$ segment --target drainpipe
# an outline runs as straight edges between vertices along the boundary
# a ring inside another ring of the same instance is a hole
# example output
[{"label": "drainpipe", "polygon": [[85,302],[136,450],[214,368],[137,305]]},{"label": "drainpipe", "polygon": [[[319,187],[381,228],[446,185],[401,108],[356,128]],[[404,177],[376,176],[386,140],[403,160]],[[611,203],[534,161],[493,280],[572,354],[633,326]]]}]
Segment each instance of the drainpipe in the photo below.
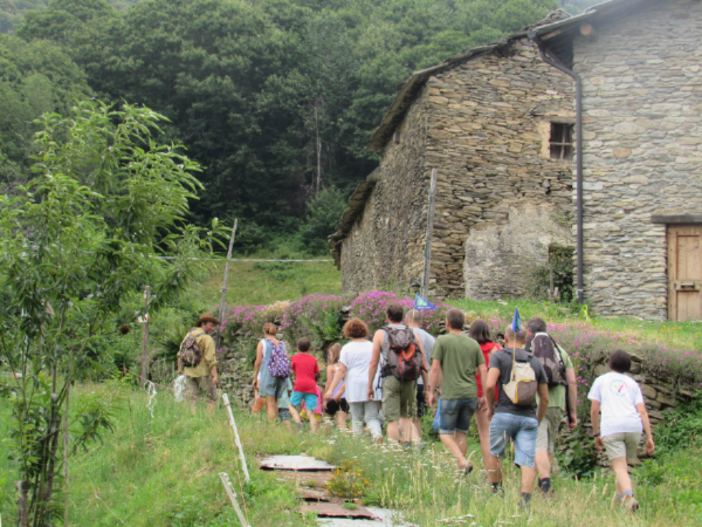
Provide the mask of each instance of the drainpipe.
[{"label": "drainpipe", "polygon": [[580,304],[584,304],[584,288],[583,269],[584,265],[583,250],[584,241],[583,230],[583,159],[582,136],[582,79],[578,74],[558,61],[549,57],[546,53],[544,44],[539,38],[535,31],[529,31],[527,37],[537,45],[542,59],[548,64],[571,77],[575,80],[576,88],[576,223],[577,229],[576,233],[577,281],[577,297]]}]

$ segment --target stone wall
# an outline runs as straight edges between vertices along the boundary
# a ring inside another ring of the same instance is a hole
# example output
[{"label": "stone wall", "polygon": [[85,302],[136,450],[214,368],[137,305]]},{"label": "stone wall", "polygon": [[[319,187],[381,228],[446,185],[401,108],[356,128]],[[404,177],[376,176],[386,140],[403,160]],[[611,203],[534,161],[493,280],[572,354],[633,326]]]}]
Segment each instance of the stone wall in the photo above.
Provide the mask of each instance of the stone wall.
[{"label": "stone wall", "polygon": [[[573,123],[573,89],[571,79],[542,61],[535,45],[525,39],[518,39],[511,44],[429,79],[427,83],[428,123],[427,168],[438,167],[438,178],[430,289],[441,295],[483,298],[522,294],[534,267],[514,260],[522,255],[535,264],[545,264],[549,242],[569,245],[571,236],[567,218],[571,211],[572,187],[571,161],[553,161],[549,155],[550,122]],[[530,223],[528,236],[508,229],[521,227]]]},{"label": "stone wall", "polygon": [[417,98],[385,150],[381,164],[377,170],[375,187],[366,201],[364,210],[341,243],[340,266],[342,270],[342,287],[345,292],[361,292],[371,290],[382,285],[419,280],[422,271],[426,229],[427,190],[430,176],[425,164],[426,132],[426,94],[422,93]]},{"label": "stone wall", "polygon": [[578,36],[574,42],[574,70],[583,77],[584,141],[584,229],[585,297],[600,315],[637,315],[647,319],[667,319],[666,226],[652,223],[652,215],[699,214],[702,206],[702,4],[697,0],[662,0],[645,9],[596,27],[597,41]]}]

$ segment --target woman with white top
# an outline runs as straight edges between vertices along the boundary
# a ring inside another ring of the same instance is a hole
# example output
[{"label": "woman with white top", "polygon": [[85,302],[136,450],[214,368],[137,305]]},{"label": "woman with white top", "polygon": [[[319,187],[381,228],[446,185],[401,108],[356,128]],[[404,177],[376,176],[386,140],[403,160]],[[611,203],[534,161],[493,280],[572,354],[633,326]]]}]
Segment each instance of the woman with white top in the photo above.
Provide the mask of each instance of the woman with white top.
[{"label": "woman with white top", "polygon": [[588,397],[592,401],[591,418],[596,450],[606,450],[616,478],[616,497],[627,509],[634,511],[640,506],[634,496],[631,480],[627,468],[627,459],[636,460],[637,450],[643,429],[646,434],[646,450],[649,455],[655,450],[651,427],[640,387],[633,379],[625,374],[629,371],[631,364],[630,356],[624,351],[618,350],[611,355],[609,366],[612,371],[597,378],[593,384]]},{"label": "woman with white top", "polygon": [[357,317],[347,322],[343,329],[344,336],[351,341],[342,348],[339,362],[340,366],[324,396],[325,401],[331,400],[334,390],[341,382],[345,381],[345,396],[350,408],[352,419],[352,429],[355,437],[363,432],[364,423],[369,428],[374,439],[379,440],[382,436],[381,422],[379,417],[380,401],[368,400],[367,396],[368,386],[368,374],[374,345],[368,339],[368,327]]}]

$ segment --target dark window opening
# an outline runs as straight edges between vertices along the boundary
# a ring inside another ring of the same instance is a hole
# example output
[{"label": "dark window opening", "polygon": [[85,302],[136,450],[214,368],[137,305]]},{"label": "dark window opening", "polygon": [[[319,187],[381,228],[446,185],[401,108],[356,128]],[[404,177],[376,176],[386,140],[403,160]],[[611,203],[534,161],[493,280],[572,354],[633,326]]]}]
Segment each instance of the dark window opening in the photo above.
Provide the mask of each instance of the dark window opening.
[{"label": "dark window opening", "polygon": [[551,159],[565,161],[571,161],[573,157],[573,127],[571,124],[561,123],[551,123],[550,146],[550,155]]}]

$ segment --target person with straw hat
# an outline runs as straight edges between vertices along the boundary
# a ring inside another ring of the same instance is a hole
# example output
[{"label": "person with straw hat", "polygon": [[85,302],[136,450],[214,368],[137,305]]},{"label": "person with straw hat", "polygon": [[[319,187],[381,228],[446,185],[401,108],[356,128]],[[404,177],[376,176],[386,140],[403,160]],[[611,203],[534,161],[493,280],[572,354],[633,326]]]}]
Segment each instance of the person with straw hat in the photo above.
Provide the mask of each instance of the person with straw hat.
[{"label": "person with straw hat", "polygon": [[204,314],[199,317],[195,325],[188,333],[182,342],[178,358],[178,372],[185,376],[186,392],[191,401],[191,412],[194,413],[196,401],[204,391],[208,400],[208,411],[212,413],[217,397],[216,386],[219,382],[215,345],[214,341],[211,335],[220,322],[213,316],[209,314]]}]

